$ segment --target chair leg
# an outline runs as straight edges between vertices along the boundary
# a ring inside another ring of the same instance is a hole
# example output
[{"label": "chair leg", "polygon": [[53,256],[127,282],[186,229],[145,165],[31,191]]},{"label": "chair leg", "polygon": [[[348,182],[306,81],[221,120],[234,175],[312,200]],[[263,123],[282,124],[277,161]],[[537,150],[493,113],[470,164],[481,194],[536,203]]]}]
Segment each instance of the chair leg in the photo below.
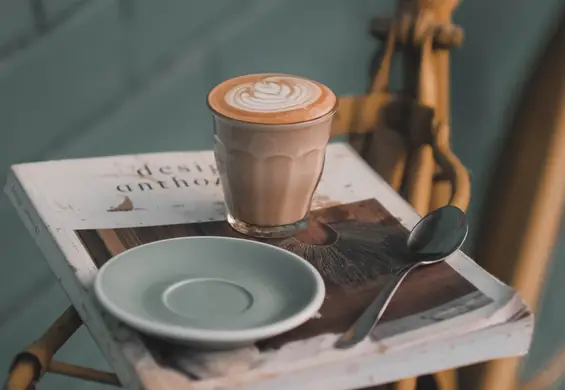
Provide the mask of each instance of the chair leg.
[{"label": "chair leg", "polygon": [[454,369],[438,372],[433,374],[438,390],[454,390],[458,389],[457,371]]},{"label": "chair leg", "polygon": [[407,378],[394,383],[394,387],[393,385],[394,390],[416,390],[417,382],[417,378],[415,377],[411,377],[413,378]]},{"label": "chair leg", "polygon": [[57,351],[72,335],[82,324],[80,318],[73,307],[69,307],[49,328],[41,338],[33,343],[24,351],[18,354],[13,361],[5,386],[6,390],[26,390],[32,388],[36,382],[40,379],[49,365],[53,356]]},{"label": "chair leg", "polygon": [[71,306],[55,321],[41,337],[13,359],[4,388],[6,390],[34,390],[36,384],[46,372],[51,372],[97,382],[119,386],[119,381],[114,374],[58,362],[52,360],[53,356],[68,340],[83,323],[75,309]]},{"label": "chair leg", "polygon": [[78,366],[62,362],[52,361],[47,370],[49,373],[53,373],[95,382],[117,386],[119,387],[120,383],[115,374],[90,368]]}]

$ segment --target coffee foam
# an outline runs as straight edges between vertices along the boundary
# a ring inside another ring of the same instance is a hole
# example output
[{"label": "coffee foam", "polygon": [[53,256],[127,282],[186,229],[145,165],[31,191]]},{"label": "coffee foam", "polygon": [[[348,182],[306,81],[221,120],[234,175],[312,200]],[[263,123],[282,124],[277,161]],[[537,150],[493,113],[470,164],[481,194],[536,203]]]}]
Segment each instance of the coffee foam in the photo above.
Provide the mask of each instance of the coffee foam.
[{"label": "coffee foam", "polygon": [[236,109],[250,112],[273,113],[299,109],[307,109],[309,105],[315,103],[321,95],[322,91],[316,84],[308,80],[299,78],[284,76],[273,76],[271,77],[266,77],[258,81],[245,83],[234,86],[225,94],[225,100],[227,104]]},{"label": "coffee foam", "polygon": [[309,121],[327,114],[335,109],[337,98],[329,88],[315,81],[296,76],[281,74],[254,74],[234,78],[223,82],[214,88],[208,95],[208,103],[211,109],[217,113],[228,118],[245,122],[265,124],[288,124]]}]

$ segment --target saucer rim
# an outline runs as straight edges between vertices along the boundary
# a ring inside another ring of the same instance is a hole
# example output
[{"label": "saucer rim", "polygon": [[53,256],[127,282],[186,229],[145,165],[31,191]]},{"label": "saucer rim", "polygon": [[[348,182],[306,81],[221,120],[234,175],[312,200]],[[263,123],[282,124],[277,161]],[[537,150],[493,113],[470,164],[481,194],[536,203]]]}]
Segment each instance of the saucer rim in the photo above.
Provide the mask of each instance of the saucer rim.
[{"label": "saucer rim", "polygon": [[[248,340],[257,340],[271,337],[286,332],[299,326],[314,317],[324,302],[326,290],[324,282],[318,270],[306,260],[294,253],[282,248],[273,245],[241,238],[217,236],[203,236],[201,237],[179,237],[166,239],[140,245],[129,249],[111,258],[98,270],[94,283],[94,292],[101,305],[111,314],[119,320],[143,333],[149,334],[170,339],[175,339],[185,341],[220,343],[238,342]],[[102,284],[104,276],[111,269],[111,265],[129,258],[132,252],[139,251],[148,246],[157,245],[165,246],[169,243],[175,241],[232,241],[239,242],[245,245],[254,245],[266,247],[270,250],[282,252],[289,258],[299,262],[303,265],[302,269],[312,277],[315,285],[314,291],[307,304],[300,310],[282,320],[259,326],[237,330],[216,330],[196,329],[189,326],[168,324],[163,322],[147,320],[140,317],[114,303],[106,293]]]}]

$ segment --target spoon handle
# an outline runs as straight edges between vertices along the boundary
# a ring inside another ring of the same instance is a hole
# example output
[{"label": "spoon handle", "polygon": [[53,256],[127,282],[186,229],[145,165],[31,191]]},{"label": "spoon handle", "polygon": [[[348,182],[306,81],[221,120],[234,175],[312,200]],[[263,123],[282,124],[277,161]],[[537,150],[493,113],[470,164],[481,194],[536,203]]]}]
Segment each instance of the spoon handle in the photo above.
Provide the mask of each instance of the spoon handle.
[{"label": "spoon handle", "polygon": [[347,331],[343,333],[341,337],[336,342],[334,346],[341,349],[345,349],[355,345],[367,336],[379,321],[395,293],[402,282],[409,273],[420,265],[419,262],[403,268],[393,275],[390,281],[384,287],[373,301],[365,310],[363,313]]}]

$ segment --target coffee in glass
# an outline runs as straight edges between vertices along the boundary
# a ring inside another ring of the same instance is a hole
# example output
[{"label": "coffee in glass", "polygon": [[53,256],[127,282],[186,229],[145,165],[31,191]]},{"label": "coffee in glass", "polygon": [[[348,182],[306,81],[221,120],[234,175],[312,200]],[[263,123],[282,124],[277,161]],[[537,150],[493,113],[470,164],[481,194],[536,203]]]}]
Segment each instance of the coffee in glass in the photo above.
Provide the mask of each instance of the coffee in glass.
[{"label": "coffee in glass", "polygon": [[227,209],[227,220],[235,230],[248,235],[260,237],[282,237],[291,235],[305,226],[313,195],[323,171],[326,146],[330,136],[332,119],[336,109],[337,98],[329,88],[315,81],[301,77],[283,74],[251,74],[227,80],[212,89],[208,95],[208,104],[214,115],[214,151]]}]

